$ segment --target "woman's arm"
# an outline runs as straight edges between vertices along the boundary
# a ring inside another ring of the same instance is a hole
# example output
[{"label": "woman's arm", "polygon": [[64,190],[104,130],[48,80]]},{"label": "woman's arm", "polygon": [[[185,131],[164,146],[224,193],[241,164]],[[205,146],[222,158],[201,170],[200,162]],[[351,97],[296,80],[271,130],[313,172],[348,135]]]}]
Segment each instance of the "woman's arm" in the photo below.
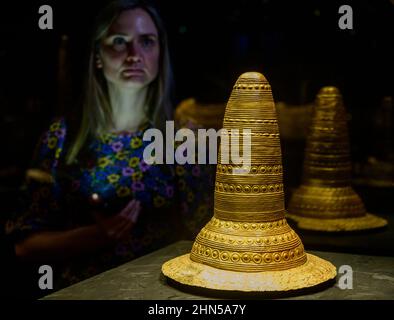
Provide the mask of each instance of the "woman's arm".
[{"label": "woman's arm", "polygon": [[84,254],[89,254],[114,244],[123,238],[128,236],[139,215],[141,208],[139,202],[133,199],[129,203],[121,212],[116,215],[109,217],[104,217],[97,213],[95,216],[97,223],[92,225],[77,228],[65,231],[42,231],[31,235],[15,245],[15,252],[17,257],[24,261],[37,262],[62,261]]},{"label": "woman's arm", "polygon": [[89,225],[91,226],[81,227],[66,231],[48,231],[35,233],[24,240],[15,245],[15,251],[16,255],[20,260],[32,262],[48,262],[65,260],[86,253],[92,253],[93,251],[101,249],[110,244],[111,242],[109,238],[105,237],[98,225]]}]

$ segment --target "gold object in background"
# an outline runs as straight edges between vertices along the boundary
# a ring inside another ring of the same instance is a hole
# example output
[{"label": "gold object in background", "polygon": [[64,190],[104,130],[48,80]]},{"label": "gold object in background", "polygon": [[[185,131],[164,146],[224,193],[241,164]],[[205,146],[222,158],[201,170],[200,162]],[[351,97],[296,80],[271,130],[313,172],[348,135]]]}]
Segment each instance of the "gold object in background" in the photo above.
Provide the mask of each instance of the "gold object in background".
[{"label": "gold object in background", "polygon": [[387,221],[379,217],[367,213],[362,201],[351,186],[351,166],[347,125],[347,118],[341,95],[338,89],[334,87],[324,87],[318,93],[309,134],[308,134],[304,161],[302,185],[295,191],[290,200],[288,211],[288,217],[298,222],[298,228],[321,231],[348,231],[370,229],[386,226]]},{"label": "gold object in background", "polygon": [[175,116],[175,121],[178,128],[186,127],[188,128],[193,127],[210,129],[208,128],[220,129],[222,125],[225,108],[225,104],[205,104],[197,103],[194,98],[190,98],[182,101],[181,102],[176,109]]},{"label": "gold object in background", "polygon": [[52,175],[40,169],[36,169],[32,168],[31,169],[27,169],[26,172],[25,177],[27,182],[34,181],[41,183],[53,184],[54,183],[54,179]]},{"label": "gold object in background", "polygon": [[196,238],[190,254],[186,254],[166,262],[162,267],[163,274],[181,284],[203,288],[248,292],[280,292],[312,287],[336,277],[336,269],[332,264],[318,257],[305,253],[303,245],[300,239],[287,223],[285,216],[281,151],[277,118],[270,85],[263,75],[251,71],[240,76],[234,87],[226,108],[223,126],[226,130],[238,129],[241,135],[244,129],[250,129],[252,135],[251,144],[251,165],[249,173],[234,174],[233,169],[239,167],[232,163],[223,164],[219,155],[216,175],[214,216],[200,232]]}]

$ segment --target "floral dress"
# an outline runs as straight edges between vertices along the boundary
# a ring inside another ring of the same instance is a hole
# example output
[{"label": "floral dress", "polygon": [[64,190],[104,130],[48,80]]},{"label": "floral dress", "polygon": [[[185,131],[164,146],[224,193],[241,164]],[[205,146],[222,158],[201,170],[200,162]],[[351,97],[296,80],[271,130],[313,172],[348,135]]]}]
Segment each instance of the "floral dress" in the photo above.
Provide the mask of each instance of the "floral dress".
[{"label": "floral dress", "polygon": [[[130,236],[118,243],[112,248],[103,250],[98,254],[85,255],[58,267],[62,270],[57,280],[57,288],[66,286],[162,247],[182,237],[192,238],[212,215],[213,177],[211,169],[207,166],[191,165],[149,165],[143,161],[143,150],[151,141],[143,141],[143,133],[151,126],[148,125],[136,132],[108,133],[89,139],[81,151],[75,164],[66,166],[65,161],[67,150],[67,125],[64,118],[55,120],[39,142],[33,167],[45,173],[51,178],[51,182],[33,180],[28,183],[28,208],[6,226],[6,232],[16,242],[34,232],[43,231],[61,231],[94,224],[93,209],[107,215],[118,214],[132,198],[139,200],[142,208],[136,224],[130,232]],[[101,200],[99,207],[92,208],[91,197],[94,193],[98,194]]]}]

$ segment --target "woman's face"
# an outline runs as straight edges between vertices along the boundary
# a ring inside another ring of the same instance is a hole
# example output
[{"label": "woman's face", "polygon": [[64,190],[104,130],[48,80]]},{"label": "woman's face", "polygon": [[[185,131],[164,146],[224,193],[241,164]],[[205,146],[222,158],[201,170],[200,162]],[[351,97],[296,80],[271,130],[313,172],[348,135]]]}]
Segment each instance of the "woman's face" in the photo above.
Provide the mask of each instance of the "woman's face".
[{"label": "woman's face", "polygon": [[148,13],[142,9],[139,8],[123,11],[120,15],[110,27],[106,36],[102,39],[101,44],[100,56],[102,61],[104,77],[110,82],[120,87],[135,88],[141,88],[146,86],[154,80],[158,73],[160,48],[157,28]]}]

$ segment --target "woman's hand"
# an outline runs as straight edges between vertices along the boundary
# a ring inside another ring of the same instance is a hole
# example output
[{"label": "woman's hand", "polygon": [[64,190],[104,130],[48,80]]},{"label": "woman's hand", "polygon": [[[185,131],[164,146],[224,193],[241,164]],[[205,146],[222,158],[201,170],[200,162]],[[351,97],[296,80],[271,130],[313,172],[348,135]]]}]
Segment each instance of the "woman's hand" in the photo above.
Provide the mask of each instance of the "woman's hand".
[{"label": "woman's hand", "polygon": [[[43,231],[34,233],[23,240],[15,244],[15,253],[17,257],[23,261],[28,261],[38,263],[48,263],[48,261],[65,261],[86,253],[90,254],[118,241],[130,234],[130,231],[135,224],[139,215],[141,209],[139,201],[131,200],[125,208],[115,216],[107,217],[100,213],[95,212],[96,224],[93,224],[64,231]],[[96,195],[93,200],[97,202],[101,199]]]},{"label": "woman's hand", "polygon": [[121,212],[113,216],[106,217],[99,213],[95,214],[96,221],[100,229],[105,235],[110,240],[116,242],[123,239],[129,235],[132,228],[135,224],[138,218],[139,214],[141,210],[140,202],[134,199],[133,198]]}]

